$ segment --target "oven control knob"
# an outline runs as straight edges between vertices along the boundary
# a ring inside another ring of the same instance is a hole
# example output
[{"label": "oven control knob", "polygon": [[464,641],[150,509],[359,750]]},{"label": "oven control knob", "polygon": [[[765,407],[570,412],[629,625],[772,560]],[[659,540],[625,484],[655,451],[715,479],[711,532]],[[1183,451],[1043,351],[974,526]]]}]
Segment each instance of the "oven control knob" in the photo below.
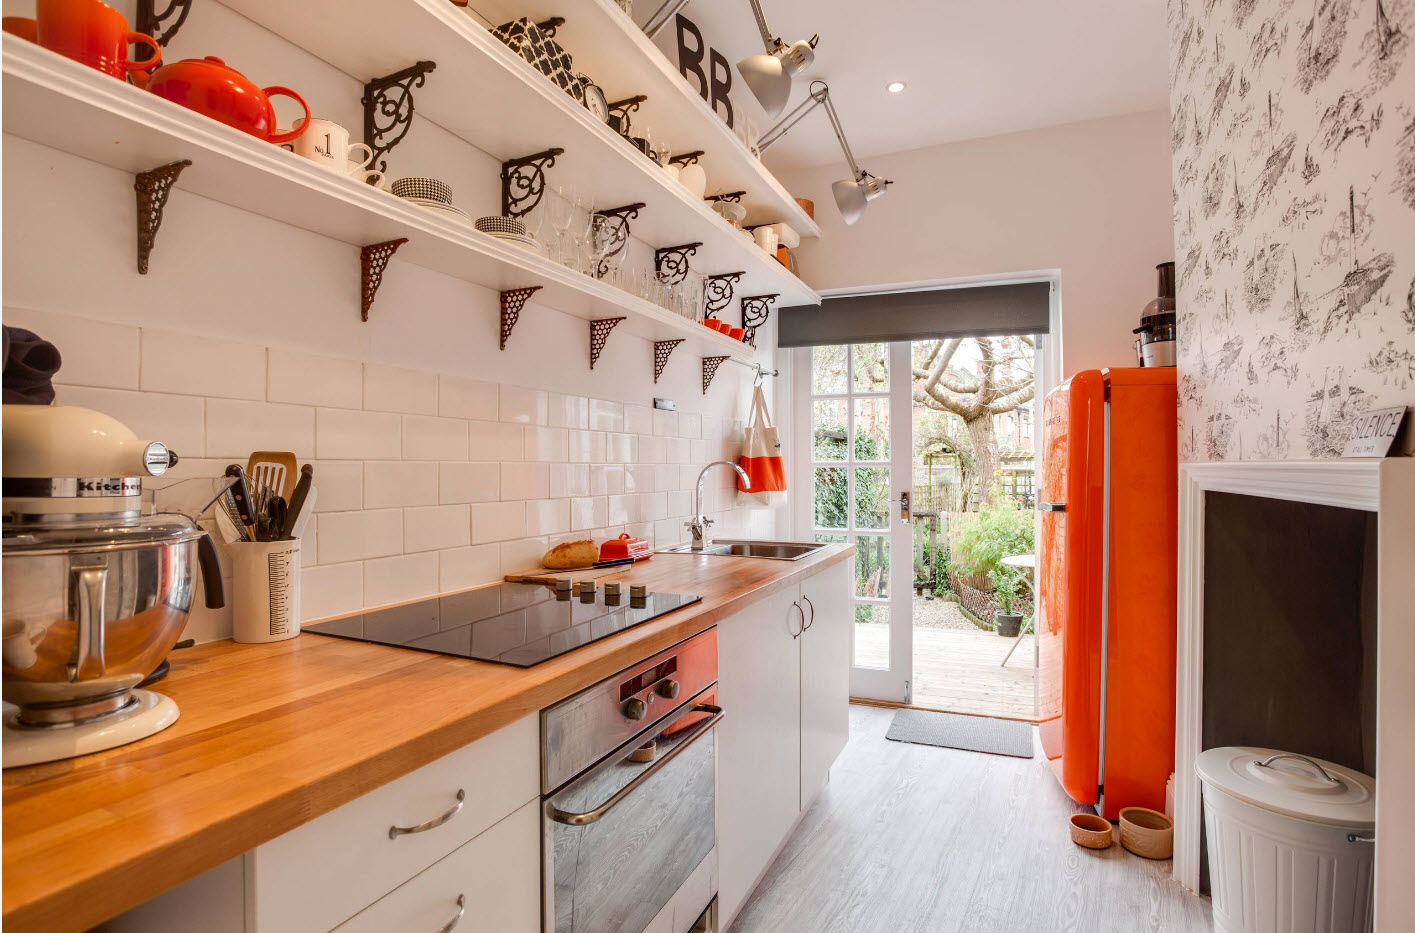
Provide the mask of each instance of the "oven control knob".
[{"label": "oven control knob", "polygon": [[644,700],[635,697],[625,701],[622,707],[622,712],[625,718],[631,720],[641,720],[647,715],[647,705]]},{"label": "oven control knob", "polygon": [[680,683],[671,679],[666,679],[657,684],[657,691],[659,695],[667,699],[676,699],[680,692]]}]

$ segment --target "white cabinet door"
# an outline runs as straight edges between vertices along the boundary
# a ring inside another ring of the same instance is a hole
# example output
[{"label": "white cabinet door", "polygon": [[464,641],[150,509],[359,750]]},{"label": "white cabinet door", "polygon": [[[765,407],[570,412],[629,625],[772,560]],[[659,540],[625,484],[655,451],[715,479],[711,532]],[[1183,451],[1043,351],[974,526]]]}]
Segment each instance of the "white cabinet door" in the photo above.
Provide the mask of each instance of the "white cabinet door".
[{"label": "white cabinet door", "polygon": [[800,649],[797,634],[802,624],[798,588],[791,587],[719,623],[719,702],[727,714],[718,727],[718,812],[719,908],[723,926],[730,922],[796,820],[800,806]]},{"label": "white cabinet door", "polygon": [[801,649],[801,806],[808,806],[827,782],[830,768],[848,741],[851,652],[851,590],[850,565],[848,561],[827,569],[801,584],[802,606],[806,609],[809,626],[799,640]]}]

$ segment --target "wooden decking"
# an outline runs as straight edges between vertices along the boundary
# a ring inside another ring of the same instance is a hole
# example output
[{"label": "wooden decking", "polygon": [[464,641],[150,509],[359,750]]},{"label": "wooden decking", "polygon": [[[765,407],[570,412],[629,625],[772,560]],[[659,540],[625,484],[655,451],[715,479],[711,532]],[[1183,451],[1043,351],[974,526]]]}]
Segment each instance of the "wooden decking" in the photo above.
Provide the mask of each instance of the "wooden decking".
[{"label": "wooden decking", "polygon": [[[962,713],[1029,720],[1035,719],[1034,692],[1034,638],[1024,634],[1020,642],[981,630],[963,631],[915,626],[914,631],[914,674],[912,700],[914,706]],[[855,630],[857,663],[885,666],[887,655],[887,631],[884,625],[857,625]],[[1014,644],[1018,644],[1005,668],[1000,664]]]}]

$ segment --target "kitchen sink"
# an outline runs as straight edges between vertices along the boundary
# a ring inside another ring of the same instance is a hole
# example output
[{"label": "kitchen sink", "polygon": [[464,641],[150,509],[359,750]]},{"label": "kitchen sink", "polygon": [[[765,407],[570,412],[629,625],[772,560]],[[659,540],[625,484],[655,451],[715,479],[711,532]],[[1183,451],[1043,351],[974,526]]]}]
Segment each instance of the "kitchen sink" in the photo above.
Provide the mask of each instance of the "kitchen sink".
[{"label": "kitchen sink", "polygon": [[825,544],[811,543],[764,541],[726,540],[719,539],[700,551],[694,552],[689,544],[663,549],[658,553],[695,553],[712,556],[725,556],[748,557],[789,561],[798,560],[825,547]]}]

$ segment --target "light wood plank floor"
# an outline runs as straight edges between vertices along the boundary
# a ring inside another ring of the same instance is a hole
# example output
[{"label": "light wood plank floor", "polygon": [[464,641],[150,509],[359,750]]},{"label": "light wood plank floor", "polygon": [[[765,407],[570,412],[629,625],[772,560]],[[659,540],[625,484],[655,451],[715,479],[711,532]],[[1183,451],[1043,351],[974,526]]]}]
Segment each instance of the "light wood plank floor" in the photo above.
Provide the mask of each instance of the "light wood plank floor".
[{"label": "light wood plank floor", "polygon": [[[1034,638],[1029,634],[1013,640],[982,630],[964,631],[914,626],[914,679],[911,704],[924,708],[978,715],[1034,720]],[[855,656],[857,666],[888,666],[888,626],[858,623],[855,628]],[[1001,663],[1015,643],[1017,647],[1004,668]]]},{"label": "light wood plank floor", "polygon": [[832,779],[730,928],[733,933],[998,933],[1005,931],[1116,933],[1211,931],[1210,901],[1187,893],[1170,878],[1170,863],[1144,860],[1115,845],[1098,853],[1070,843],[1066,817],[1081,809],[1062,793],[1040,751],[1029,760],[887,741],[884,737],[894,711],[875,707],[851,706],[852,740],[832,770]]}]

